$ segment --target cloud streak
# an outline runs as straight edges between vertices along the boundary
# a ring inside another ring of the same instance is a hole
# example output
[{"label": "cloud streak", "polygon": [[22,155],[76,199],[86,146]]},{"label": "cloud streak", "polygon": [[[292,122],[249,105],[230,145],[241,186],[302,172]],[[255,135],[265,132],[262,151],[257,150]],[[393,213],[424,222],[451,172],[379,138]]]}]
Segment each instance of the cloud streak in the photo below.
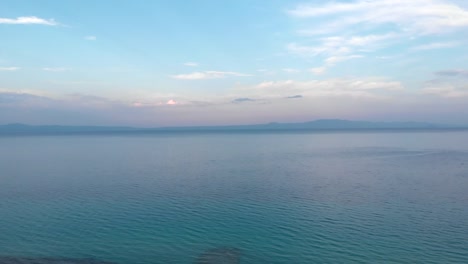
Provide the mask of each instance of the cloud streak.
[{"label": "cloud streak", "polygon": [[97,40],[97,37],[92,35],[87,35],[89,36],[85,36],[84,39],[86,40],[93,41]]},{"label": "cloud streak", "polygon": [[20,69],[19,67],[0,67],[0,71],[16,71]]},{"label": "cloud streak", "polygon": [[293,95],[295,96],[291,96],[285,97],[288,99],[296,99],[303,98],[303,96],[301,95]]},{"label": "cloud streak", "polygon": [[[410,31],[419,34],[426,34],[443,33],[449,30],[456,30],[461,28],[468,27],[468,11],[456,5],[446,1],[434,0],[414,0],[410,1],[402,0],[358,0],[360,1],[342,2],[334,2],[323,5],[300,5],[293,9],[287,12],[291,15],[300,18],[310,18],[326,16],[332,16],[332,21],[321,27],[329,31],[337,31],[360,25],[367,27],[377,27],[390,24],[406,31]],[[316,30],[315,34],[322,34],[327,31]]]},{"label": "cloud streak", "polygon": [[450,48],[455,47],[461,45],[461,43],[457,42],[433,42],[435,43],[431,43],[418,46],[411,48],[411,50],[416,51],[424,51],[438,49]]},{"label": "cloud streak", "polygon": [[257,100],[253,99],[244,97],[242,98],[237,98],[232,101],[232,103],[240,103],[249,102],[253,102]]},{"label": "cloud streak", "polygon": [[[456,41],[434,41],[434,37],[446,36],[450,33],[468,29],[468,11],[462,7],[444,0],[353,0],[349,1],[337,1],[298,5],[294,8],[286,11],[290,16],[300,21],[302,25],[296,32],[303,38],[303,43],[291,42],[285,47],[289,53],[308,58],[318,57],[323,60],[323,65],[310,69],[315,74],[322,74],[337,63],[346,61],[371,52],[376,52],[392,46],[404,50],[413,52],[456,47],[463,44]],[[430,36],[432,43],[423,43],[418,46],[412,46],[411,41],[418,38],[423,41],[429,41]]]},{"label": "cloud streak", "polygon": [[283,68],[282,71],[288,73],[296,73],[300,72],[300,70],[292,68]]},{"label": "cloud streak", "polygon": [[59,67],[46,67],[42,68],[43,71],[54,72],[60,72],[67,71],[67,68]]},{"label": "cloud streak", "polygon": [[196,72],[185,74],[172,75],[171,77],[175,79],[186,80],[196,80],[213,79],[217,79],[229,77],[243,77],[252,76],[252,75],[235,72],[215,71],[206,71],[202,72]]},{"label": "cloud streak", "polygon": [[297,81],[293,80],[277,81],[265,81],[258,84],[249,89],[255,91],[257,96],[289,97],[292,94],[299,94],[303,96],[317,97],[330,96],[372,97],[377,97],[380,92],[400,92],[404,90],[403,86],[400,82],[394,81],[389,81],[377,78],[364,78],[360,79],[354,78],[340,78],[338,79],[315,80],[307,81]]},{"label": "cloud streak", "polygon": [[193,67],[197,67],[200,65],[198,63],[194,62],[187,62],[183,63],[184,66]]},{"label": "cloud streak", "polygon": [[0,24],[8,24],[17,25],[24,24],[22,25],[31,24],[44,25],[51,26],[55,26],[60,25],[53,19],[45,19],[34,16],[22,16],[24,17],[10,18],[0,18]]},{"label": "cloud streak", "polygon": [[440,76],[455,77],[460,76],[464,77],[468,77],[468,70],[458,69],[454,69],[452,70],[446,70],[435,72],[435,74]]},{"label": "cloud streak", "polygon": [[440,84],[442,85],[434,86],[430,86],[423,89],[422,92],[423,94],[427,94],[439,96],[449,98],[461,98],[468,97],[468,86],[464,86],[458,87],[452,84]]}]

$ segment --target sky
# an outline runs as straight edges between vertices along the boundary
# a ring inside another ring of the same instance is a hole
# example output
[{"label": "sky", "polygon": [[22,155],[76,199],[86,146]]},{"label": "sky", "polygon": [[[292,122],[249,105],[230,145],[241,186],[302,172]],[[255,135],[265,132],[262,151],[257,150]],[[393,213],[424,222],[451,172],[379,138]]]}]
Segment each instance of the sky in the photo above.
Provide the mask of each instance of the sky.
[{"label": "sky", "polygon": [[120,0],[40,0],[0,0],[0,124],[15,123],[77,125],[123,125],[147,127],[170,126],[248,124],[275,122],[300,122],[330,118],[377,121],[416,121],[455,124],[468,124],[468,0],[352,0],[320,1],[241,0],[235,1],[199,0],[124,1]]}]

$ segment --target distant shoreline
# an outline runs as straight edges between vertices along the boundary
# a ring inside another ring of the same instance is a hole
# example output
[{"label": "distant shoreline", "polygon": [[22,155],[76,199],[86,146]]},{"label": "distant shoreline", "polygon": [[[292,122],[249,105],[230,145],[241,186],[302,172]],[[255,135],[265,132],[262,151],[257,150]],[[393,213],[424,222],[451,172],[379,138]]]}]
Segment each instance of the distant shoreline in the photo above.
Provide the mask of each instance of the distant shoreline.
[{"label": "distant shoreline", "polygon": [[269,129],[216,129],[212,130],[208,129],[177,129],[143,130],[121,131],[39,131],[0,131],[0,136],[55,136],[94,135],[98,136],[129,135],[166,135],[170,134],[174,135],[195,134],[306,134],[349,133],[444,133],[468,131],[468,128],[378,128],[380,129],[372,128],[357,128],[355,129]]},{"label": "distant shoreline", "polygon": [[418,122],[381,122],[355,121],[335,119],[322,119],[313,121],[300,123],[274,123],[250,125],[205,126],[169,127],[142,128],[118,126],[76,126],[44,125],[38,126],[22,124],[16,124],[0,125],[0,135],[53,135],[76,134],[135,134],[188,133],[282,133],[286,132],[290,133],[294,132],[299,133],[320,133],[343,132],[371,132],[384,131],[388,132],[427,131],[457,131],[468,130],[468,126],[464,126],[437,124]]}]

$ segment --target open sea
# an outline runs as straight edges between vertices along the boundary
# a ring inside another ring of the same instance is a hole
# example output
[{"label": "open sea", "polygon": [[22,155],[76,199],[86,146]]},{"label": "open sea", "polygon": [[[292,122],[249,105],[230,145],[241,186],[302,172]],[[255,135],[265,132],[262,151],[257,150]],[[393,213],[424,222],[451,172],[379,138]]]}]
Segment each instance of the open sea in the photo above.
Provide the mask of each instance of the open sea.
[{"label": "open sea", "polygon": [[0,263],[107,263],[130,264],[185,263],[468,263],[468,131],[368,131],[364,132],[224,132],[211,133],[193,132],[137,134],[19,136],[0,136]]}]

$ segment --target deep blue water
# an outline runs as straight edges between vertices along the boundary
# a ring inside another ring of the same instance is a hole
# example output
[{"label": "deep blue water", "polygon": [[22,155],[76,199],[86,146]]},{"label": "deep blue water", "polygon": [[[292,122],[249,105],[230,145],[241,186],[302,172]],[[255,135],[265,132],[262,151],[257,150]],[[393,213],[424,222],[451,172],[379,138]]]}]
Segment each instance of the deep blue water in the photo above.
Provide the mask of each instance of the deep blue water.
[{"label": "deep blue water", "polygon": [[214,133],[134,135],[97,135],[0,137],[0,256],[84,258],[93,258],[122,264],[193,263],[200,254],[212,248],[229,247],[240,250],[241,263],[468,263],[468,132],[426,132],[308,133]]}]

